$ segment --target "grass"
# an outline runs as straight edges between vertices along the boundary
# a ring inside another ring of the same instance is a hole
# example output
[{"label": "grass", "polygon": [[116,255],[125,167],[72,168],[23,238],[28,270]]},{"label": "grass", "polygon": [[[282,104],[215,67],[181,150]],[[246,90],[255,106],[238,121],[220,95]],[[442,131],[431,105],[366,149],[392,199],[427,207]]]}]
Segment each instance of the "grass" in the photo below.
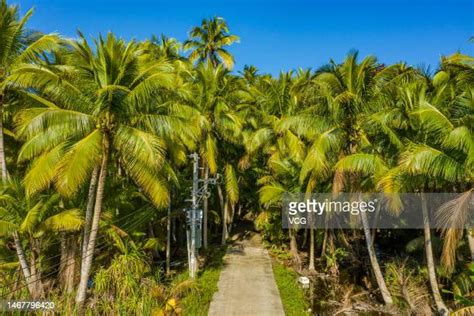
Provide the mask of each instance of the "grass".
[{"label": "grass", "polygon": [[213,295],[218,289],[217,285],[223,264],[223,258],[226,251],[226,247],[220,247],[209,254],[208,259],[208,264],[200,272],[196,281],[196,286],[197,290],[190,292],[181,300],[180,305],[183,310],[183,315],[207,315],[208,311]]},{"label": "grass", "polygon": [[280,294],[285,313],[288,316],[309,315],[308,310],[310,306],[309,302],[306,299],[304,290],[299,285],[297,281],[298,276],[294,270],[283,265],[275,260],[273,260],[273,271]]}]

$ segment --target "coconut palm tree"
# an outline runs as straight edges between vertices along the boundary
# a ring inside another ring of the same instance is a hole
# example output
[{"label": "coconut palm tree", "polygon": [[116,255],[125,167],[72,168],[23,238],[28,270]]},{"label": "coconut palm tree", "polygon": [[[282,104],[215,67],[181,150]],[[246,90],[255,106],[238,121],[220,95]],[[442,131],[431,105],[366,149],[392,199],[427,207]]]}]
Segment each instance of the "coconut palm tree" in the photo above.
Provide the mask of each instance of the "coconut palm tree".
[{"label": "coconut palm tree", "polygon": [[[198,64],[190,79],[192,83],[189,95],[182,98],[182,102],[188,106],[187,117],[192,121],[194,126],[199,128],[199,151],[203,161],[204,189],[207,193],[208,187],[207,178],[216,174],[220,164],[218,157],[220,150],[225,150],[224,142],[235,144],[239,142],[242,125],[242,119],[236,111],[236,105],[239,101],[238,97],[242,92],[239,79],[230,75],[228,70],[221,65],[213,66],[208,62]],[[227,215],[227,210],[235,205],[238,199],[238,189],[235,169],[231,163],[226,163],[221,165],[224,170],[226,194],[228,200],[224,195],[220,186],[218,186],[221,210],[224,219]],[[203,203],[203,246],[207,249],[208,231],[208,198],[204,196]],[[223,220],[223,242],[227,237],[227,225]]]},{"label": "coconut palm tree", "polygon": [[[204,63],[208,66],[198,66],[197,73],[202,73],[196,77],[204,83],[207,79],[205,73],[207,72],[207,78],[212,77],[211,72],[211,66],[217,68],[219,64],[223,64],[225,68],[232,69],[234,64],[234,58],[224,47],[239,41],[239,36],[229,34],[229,30],[226,21],[219,17],[203,20],[200,27],[196,26],[190,31],[190,39],[184,42],[184,50],[193,49],[188,59],[192,62]],[[208,236],[207,230],[208,212],[208,198],[206,195],[203,200],[203,245],[206,249]],[[203,161],[204,191],[208,192],[208,182],[209,172],[215,175],[215,171],[210,170],[209,163],[214,163],[204,158]],[[211,150],[213,146],[211,139],[205,142],[207,148],[207,152],[212,160],[212,154]],[[226,214],[223,197],[220,186],[219,187],[221,206],[223,216]],[[222,68],[216,72],[215,78],[224,78],[227,74]],[[223,243],[226,238],[227,232],[226,225],[223,225]],[[214,90],[221,89],[215,85],[223,81],[216,80],[214,84]],[[213,108],[212,100],[206,100],[212,103],[204,106],[208,108]],[[233,175],[235,173],[228,171],[228,176]],[[237,181],[227,181],[228,184],[235,183]],[[202,97],[201,102],[207,99]],[[238,197],[234,193],[233,198]],[[227,168],[231,170],[231,165]],[[213,95],[211,93],[206,95]],[[204,68],[207,68],[204,72]],[[237,190],[232,191],[237,192]]]},{"label": "coconut palm tree", "polygon": [[8,173],[7,169],[4,144],[4,131],[3,112],[10,101],[7,88],[5,84],[5,79],[18,67],[25,63],[29,63],[37,61],[44,52],[49,51],[57,46],[59,39],[57,35],[53,34],[43,35],[32,32],[28,32],[26,25],[33,13],[32,9],[28,10],[24,16],[20,18],[18,5],[8,5],[6,0],[1,0],[0,3],[0,164],[2,180],[5,181]]},{"label": "coconut palm tree", "polygon": [[239,37],[235,35],[229,34],[229,29],[225,20],[220,17],[216,17],[209,19],[202,19],[201,26],[197,26],[192,29],[190,33],[190,39],[184,42],[184,49],[187,50],[191,49],[192,51],[189,58],[192,63],[196,61],[201,62],[208,61],[215,67],[221,63],[228,69],[232,69],[234,64],[234,58],[224,47],[239,41]]},{"label": "coconut palm tree", "polygon": [[250,86],[254,84],[258,76],[259,76],[257,67],[256,67],[252,65],[245,65],[243,71],[239,71],[240,74],[246,82]]},{"label": "coconut palm tree", "polygon": [[26,141],[19,159],[34,160],[25,179],[28,195],[40,191],[53,184],[63,196],[72,196],[88,181],[96,167],[98,174],[86,252],[81,255],[86,258],[82,267],[76,301],[81,307],[85,299],[87,284],[89,277],[105,192],[107,174],[110,164],[110,159],[114,159],[126,173],[143,191],[158,208],[168,204],[168,177],[175,178],[167,161],[166,154],[167,147],[180,137],[192,139],[191,131],[184,129],[184,118],[178,116],[163,99],[166,89],[173,86],[173,68],[166,61],[149,63],[134,41],[126,42],[110,34],[105,38],[99,37],[93,49],[80,33],[80,40],[71,42],[66,65],[43,67],[26,65],[17,69],[9,78],[11,85],[25,89],[34,88],[39,93],[30,95],[40,106],[19,113],[16,119],[18,134]]},{"label": "coconut palm tree", "polygon": [[[353,190],[353,192],[367,192],[374,191],[379,185],[383,177],[390,169],[383,157],[382,159],[381,153],[356,153],[344,157],[335,164],[336,172],[349,173],[360,176],[359,184],[353,181],[349,190]],[[368,252],[372,268],[384,300],[386,304],[392,304],[393,302],[392,297],[388,289],[374,249],[372,234],[368,225],[367,215],[362,211],[360,215],[365,237]],[[401,206],[397,202],[394,211],[396,214],[399,210]],[[370,181],[363,181],[367,179],[361,177],[368,175]],[[365,182],[365,188],[362,188],[361,183]],[[390,193],[394,192],[386,192]]]},{"label": "coconut palm tree", "polygon": [[185,59],[179,55],[183,45],[174,38],[170,38],[163,34],[158,37],[153,35],[150,40],[140,43],[147,52],[147,55],[152,59],[157,60],[161,58],[165,58],[171,61]]}]

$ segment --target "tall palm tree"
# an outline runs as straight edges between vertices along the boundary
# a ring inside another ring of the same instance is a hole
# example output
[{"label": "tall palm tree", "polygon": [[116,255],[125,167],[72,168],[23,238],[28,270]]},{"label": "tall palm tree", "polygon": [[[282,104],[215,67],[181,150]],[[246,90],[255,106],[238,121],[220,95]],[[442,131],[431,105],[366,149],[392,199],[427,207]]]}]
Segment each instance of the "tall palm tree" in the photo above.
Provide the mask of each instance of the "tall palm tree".
[{"label": "tall palm tree", "polygon": [[[204,180],[204,190],[207,191],[207,179],[209,175],[215,175],[220,165],[225,171],[226,195],[229,199],[225,198],[220,185],[218,186],[221,209],[223,218],[227,216],[227,210],[238,201],[238,188],[235,170],[231,163],[220,163],[218,158],[220,150],[224,150],[226,146],[220,146],[225,142],[233,144],[238,143],[242,126],[242,119],[236,111],[236,104],[239,96],[242,92],[238,78],[230,75],[228,70],[221,65],[213,66],[207,62],[200,63],[192,73],[190,80],[193,85],[189,88],[190,93],[182,98],[181,102],[187,105],[188,109],[186,115],[199,130],[199,152],[203,158]],[[207,248],[208,230],[207,220],[208,216],[208,200],[206,196],[203,200],[203,247]],[[225,221],[223,221],[223,240],[226,240],[227,228]]]},{"label": "tall palm tree", "polygon": [[[224,47],[239,41],[239,37],[235,35],[229,34],[229,29],[225,20],[219,17],[215,17],[211,19],[205,19],[201,22],[201,26],[197,26],[192,29],[190,33],[190,39],[184,42],[184,50],[192,50],[189,59],[191,62],[206,63],[208,66],[207,74],[211,71],[210,66],[217,68],[219,64],[223,64],[227,69],[232,69],[234,64],[234,58]],[[214,174],[216,171],[210,170],[209,163],[214,163],[207,159],[212,157],[211,150],[214,146],[210,137],[205,143],[209,157],[203,159],[204,190],[207,192],[208,188],[208,181],[209,173]],[[208,210],[208,198],[206,195],[203,200],[203,245],[206,249],[208,236],[207,230]],[[220,186],[218,187],[220,195],[223,218],[226,213],[224,205],[223,197]],[[226,238],[227,232],[225,221],[223,221],[223,243]],[[226,76],[226,73],[221,68],[216,74]],[[213,108],[214,104],[207,104],[206,108]],[[236,183],[236,181],[227,181],[228,184],[232,183]],[[204,66],[201,66],[201,70],[197,70],[198,73],[203,70]],[[233,172],[227,172],[228,175],[233,175]],[[206,78],[202,76],[197,77],[201,79]],[[219,84],[222,81],[214,81]],[[214,89],[219,88],[214,85]],[[230,171],[231,166],[227,167]],[[206,100],[205,98],[200,100]]]},{"label": "tall palm tree", "polygon": [[[364,192],[364,189],[368,192],[376,190],[382,177],[389,171],[389,167],[386,161],[381,157],[380,153],[355,153],[344,157],[338,161],[335,167],[337,172],[345,173],[349,173],[360,176],[359,184],[354,181],[351,182],[351,187],[346,189],[356,192]],[[392,304],[393,302],[392,297],[386,285],[385,280],[376,255],[373,242],[373,237],[368,224],[367,215],[362,211],[360,215],[371,265],[378,285],[381,291],[384,300],[386,304]],[[365,188],[362,187],[361,183],[366,179],[362,177],[369,175],[370,185],[365,184]],[[395,213],[399,211],[399,205],[395,209]]]},{"label": "tall palm tree", "polygon": [[72,196],[90,179],[94,169],[98,170],[93,211],[89,230],[88,243],[82,256],[85,260],[81,270],[81,276],[76,298],[77,305],[82,306],[86,297],[86,290],[91,268],[105,192],[107,175],[111,159],[117,162],[131,179],[136,183],[157,207],[165,207],[169,201],[167,178],[175,178],[167,161],[166,152],[179,138],[194,137],[188,130],[184,129],[184,119],[173,113],[163,97],[173,85],[173,68],[166,61],[149,63],[134,41],[126,42],[110,34],[95,41],[95,48],[91,47],[81,33],[79,40],[70,42],[69,54],[65,65],[45,67],[26,65],[17,69],[9,78],[12,85],[26,89],[35,88],[39,94],[29,94],[40,106],[19,113],[16,119],[18,134],[27,141],[22,150],[21,159],[34,160],[25,179],[28,194],[35,193],[53,184],[63,196]]},{"label": "tall palm tree", "polygon": [[232,69],[234,64],[234,58],[224,47],[239,41],[239,37],[235,35],[229,34],[229,29],[225,20],[220,17],[215,17],[210,19],[202,19],[201,26],[197,26],[192,29],[190,33],[190,39],[184,42],[184,49],[188,50],[191,49],[192,51],[189,58],[192,62],[199,61],[197,62],[209,61],[215,67],[221,63],[228,69]]},{"label": "tall palm tree", "polygon": [[25,63],[35,62],[40,58],[41,54],[56,47],[59,40],[58,36],[54,34],[42,35],[27,31],[26,24],[33,13],[32,9],[28,10],[24,16],[20,18],[18,5],[8,5],[6,0],[1,0],[0,3],[0,167],[1,175],[3,182],[7,177],[7,169],[4,144],[4,130],[3,113],[9,101],[7,93],[8,91],[4,80],[18,67]]}]

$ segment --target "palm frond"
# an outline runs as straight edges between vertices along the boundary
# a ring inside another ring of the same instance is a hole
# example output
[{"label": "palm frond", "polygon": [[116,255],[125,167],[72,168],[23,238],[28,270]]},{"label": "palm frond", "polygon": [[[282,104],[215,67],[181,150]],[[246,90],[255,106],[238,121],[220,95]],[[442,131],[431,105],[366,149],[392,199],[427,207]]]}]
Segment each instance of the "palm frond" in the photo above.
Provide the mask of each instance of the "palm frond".
[{"label": "palm frond", "polygon": [[228,195],[229,199],[230,202],[236,204],[239,198],[239,187],[237,178],[233,167],[230,163],[225,166],[225,183],[226,191]]},{"label": "palm frond", "polygon": [[435,219],[439,228],[440,226],[444,242],[441,261],[448,271],[453,271],[455,262],[455,256],[458,244],[463,235],[463,228],[469,226],[467,225],[471,220],[471,213],[470,209],[473,204],[473,195],[474,189],[470,189],[454,199],[443,204],[437,211],[435,215]]},{"label": "palm frond", "polygon": [[84,221],[82,217],[80,209],[68,209],[70,210],[65,210],[50,217],[46,219],[41,223],[40,228],[44,230],[61,231],[76,231],[81,229]]},{"label": "palm frond", "polygon": [[93,132],[81,140],[77,142],[71,147],[66,149],[64,156],[59,160],[56,169],[55,184],[57,191],[66,196],[72,196],[84,184],[89,180],[93,170],[100,162],[102,151],[102,133],[98,130],[94,130]]},{"label": "palm frond", "polygon": [[284,193],[287,191],[282,184],[276,182],[272,182],[262,186],[262,187],[259,191],[259,197],[260,203],[266,207],[267,208],[273,205],[278,205],[282,201]]},{"label": "palm frond", "polygon": [[39,192],[49,187],[54,179],[56,175],[56,167],[58,163],[63,156],[64,152],[64,144],[60,144],[51,150],[43,154],[33,161],[27,172],[23,181],[24,183],[26,194],[29,196]]}]

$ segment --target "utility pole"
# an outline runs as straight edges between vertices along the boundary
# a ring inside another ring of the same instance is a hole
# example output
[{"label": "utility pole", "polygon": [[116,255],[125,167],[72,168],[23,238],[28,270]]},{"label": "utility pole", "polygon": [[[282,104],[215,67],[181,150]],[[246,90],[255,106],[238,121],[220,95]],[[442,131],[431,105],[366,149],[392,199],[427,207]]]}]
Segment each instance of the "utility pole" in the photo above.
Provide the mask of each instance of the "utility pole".
[{"label": "utility pole", "polygon": [[190,223],[189,228],[190,232],[189,249],[189,273],[190,277],[194,279],[197,271],[196,243],[196,214],[198,206],[197,204],[198,202],[198,185],[199,177],[198,173],[199,157],[197,153],[193,153],[190,158],[193,158],[193,175],[192,196],[192,200],[191,198],[192,205],[190,213]]},{"label": "utility pole", "polygon": [[[195,278],[198,269],[197,254],[197,249],[201,247],[202,241],[202,218],[203,214],[201,209],[199,207],[200,200],[204,197],[209,197],[209,193],[207,190],[208,186],[207,184],[216,184],[220,177],[218,173],[216,177],[217,178],[199,179],[199,156],[196,152],[188,156],[193,159],[193,181],[191,193],[191,199],[186,200],[192,204],[190,209],[185,209],[187,217],[187,244],[188,256],[189,276],[193,279]],[[206,185],[199,187],[200,182],[205,183]]]},{"label": "utility pole", "polygon": [[166,249],[166,275],[170,275],[170,269],[171,243],[171,206],[172,196],[170,193],[170,200],[168,205],[167,216],[167,230]]}]

